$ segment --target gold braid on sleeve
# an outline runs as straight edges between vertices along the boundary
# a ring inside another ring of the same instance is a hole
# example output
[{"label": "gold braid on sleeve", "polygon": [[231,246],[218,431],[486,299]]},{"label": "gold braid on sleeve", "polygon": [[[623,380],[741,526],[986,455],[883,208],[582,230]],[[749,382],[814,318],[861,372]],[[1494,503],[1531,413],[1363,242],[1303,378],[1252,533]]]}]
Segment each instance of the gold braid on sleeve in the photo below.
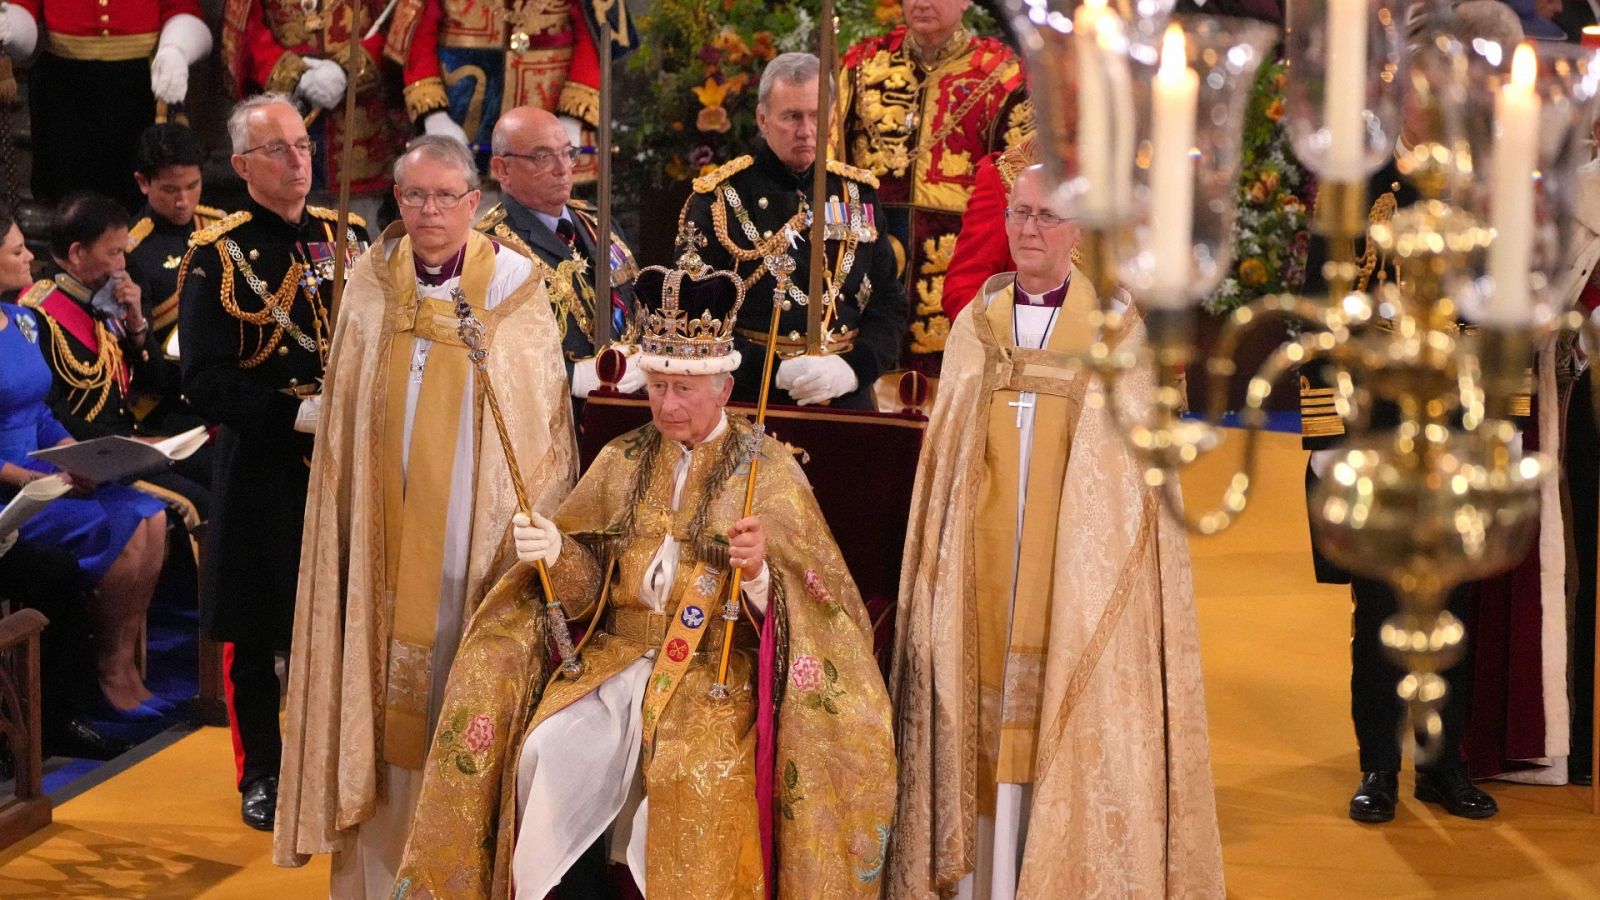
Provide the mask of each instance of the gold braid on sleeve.
[{"label": "gold braid on sleeve", "polygon": [[592,127],[598,127],[599,115],[599,91],[593,87],[569,80],[563,86],[556,105],[557,112],[571,116],[584,122]]},{"label": "gold braid on sleeve", "polygon": [[443,80],[438,77],[428,77],[407,85],[403,88],[403,95],[409,117],[414,122],[433,112],[447,110],[449,104]]},{"label": "gold braid on sleeve", "polygon": [[301,77],[309,67],[301,55],[287,50],[279,59],[272,69],[263,87],[265,92],[274,92],[292,95]]}]

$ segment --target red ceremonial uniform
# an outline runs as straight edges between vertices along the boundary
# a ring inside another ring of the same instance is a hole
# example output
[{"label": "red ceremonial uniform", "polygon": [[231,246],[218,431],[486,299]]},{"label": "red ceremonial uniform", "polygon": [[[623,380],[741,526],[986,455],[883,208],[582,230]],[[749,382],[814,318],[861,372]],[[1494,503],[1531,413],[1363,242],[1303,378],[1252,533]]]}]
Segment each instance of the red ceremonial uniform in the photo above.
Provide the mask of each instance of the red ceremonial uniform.
[{"label": "red ceremonial uniform", "polygon": [[1035,163],[1034,138],[1030,137],[1015,147],[983,157],[977,168],[974,189],[962,218],[961,229],[943,285],[942,307],[948,319],[953,322],[959,313],[974,297],[987,279],[993,275],[1016,269],[1010,251],[1004,216],[1010,192],[1020,171]]},{"label": "red ceremonial uniform", "polygon": [[[365,36],[386,4],[381,0],[357,0],[354,28],[350,20],[352,6],[339,0],[320,0],[308,9],[298,0],[227,0],[224,12],[222,46],[231,88],[240,98],[261,90],[293,94],[310,56],[344,63],[350,38]],[[387,101],[384,80],[393,77],[380,63],[385,37],[382,33],[361,41],[360,70],[354,79],[357,95],[351,128],[356,132],[351,176],[352,188],[358,191],[382,190],[387,185],[388,167],[402,151],[413,130],[402,110]],[[319,144],[319,185],[331,190],[339,184],[339,154],[346,124],[343,102],[337,108],[319,112],[310,129]],[[414,87],[443,96],[438,66],[421,59],[404,67],[401,77],[409,92]]]},{"label": "red ceremonial uniform", "polygon": [[900,245],[904,260],[903,278],[910,305],[904,362],[928,375],[936,375],[950,324],[941,303],[963,213],[974,190],[977,164],[983,157],[1019,143],[1033,133],[1033,107],[1027,98],[1021,62],[1003,43],[958,29],[944,47],[925,58],[916,51],[903,25],[854,45],[843,56],[839,98],[842,128],[842,158],[876,175],[890,233]]}]

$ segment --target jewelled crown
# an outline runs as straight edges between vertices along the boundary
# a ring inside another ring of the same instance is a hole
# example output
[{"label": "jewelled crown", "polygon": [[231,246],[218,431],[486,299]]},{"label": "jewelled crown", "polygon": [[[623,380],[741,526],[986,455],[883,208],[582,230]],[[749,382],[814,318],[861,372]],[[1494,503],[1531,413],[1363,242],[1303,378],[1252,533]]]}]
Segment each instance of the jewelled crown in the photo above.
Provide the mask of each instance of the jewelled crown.
[{"label": "jewelled crown", "polygon": [[735,371],[740,364],[740,354],[734,351],[733,335],[736,318],[744,298],[743,282],[733,272],[712,270],[697,278],[682,270],[652,266],[642,269],[635,282],[635,292],[642,309],[641,355],[638,362],[646,371],[677,374],[706,374]]}]

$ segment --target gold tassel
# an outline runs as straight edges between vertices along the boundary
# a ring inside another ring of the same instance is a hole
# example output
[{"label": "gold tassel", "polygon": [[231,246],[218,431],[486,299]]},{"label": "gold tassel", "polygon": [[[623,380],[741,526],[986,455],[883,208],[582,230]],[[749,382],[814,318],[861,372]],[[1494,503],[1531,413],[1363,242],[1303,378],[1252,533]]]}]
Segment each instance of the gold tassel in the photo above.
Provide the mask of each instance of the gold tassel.
[{"label": "gold tassel", "polygon": [[10,57],[0,50],[0,106],[10,106],[16,103],[18,99],[18,89]]}]

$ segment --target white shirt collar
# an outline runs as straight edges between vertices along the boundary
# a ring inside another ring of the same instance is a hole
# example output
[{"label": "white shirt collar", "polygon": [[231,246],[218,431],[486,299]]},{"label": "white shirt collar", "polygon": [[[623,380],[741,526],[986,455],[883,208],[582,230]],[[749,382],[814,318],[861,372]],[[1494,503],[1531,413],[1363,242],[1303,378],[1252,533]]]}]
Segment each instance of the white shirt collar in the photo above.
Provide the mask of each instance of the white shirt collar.
[{"label": "white shirt collar", "polygon": [[[728,420],[725,412],[721,413],[717,424],[697,446],[708,444],[721,436],[728,429]],[[682,442],[675,442],[683,452],[687,453],[691,452],[694,448]]]}]

